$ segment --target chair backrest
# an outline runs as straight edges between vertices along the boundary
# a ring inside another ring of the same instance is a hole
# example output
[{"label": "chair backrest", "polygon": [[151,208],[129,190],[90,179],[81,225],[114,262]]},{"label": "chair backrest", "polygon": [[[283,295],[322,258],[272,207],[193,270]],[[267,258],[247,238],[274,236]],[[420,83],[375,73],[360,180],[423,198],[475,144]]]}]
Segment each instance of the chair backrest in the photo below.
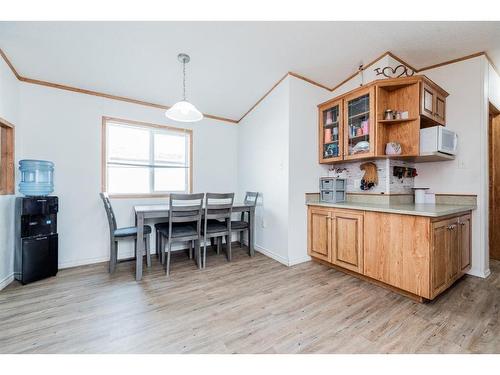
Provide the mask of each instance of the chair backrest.
[{"label": "chair backrest", "polygon": [[244,200],[244,204],[246,204],[256,206],[257,201],[259,193],[257,192],[246,192]]},{"label": "chair backrest", "polygon": [[118,228],[117,227],[115,216],[110,202],[108,193],[104,192],[103,192],[99,194],[101,195],[100,196],[103,201],[108,220],[109,228],[110,228],[110,232],[113,236],[114,231]]},{"label": "chair backrest", "polygon": [[206,193],[205,200],[205,221],[211,219],[230,219],[231,217],[234,200],[234,193]]},{"label": "chair backrest", "polygon": [[169,205],[169,223],[175,222],[179,223],[184,222],[196,222],[200,223],[202,218],[204,193],[197,193],[193,194],[170,194],[168,199]]}]

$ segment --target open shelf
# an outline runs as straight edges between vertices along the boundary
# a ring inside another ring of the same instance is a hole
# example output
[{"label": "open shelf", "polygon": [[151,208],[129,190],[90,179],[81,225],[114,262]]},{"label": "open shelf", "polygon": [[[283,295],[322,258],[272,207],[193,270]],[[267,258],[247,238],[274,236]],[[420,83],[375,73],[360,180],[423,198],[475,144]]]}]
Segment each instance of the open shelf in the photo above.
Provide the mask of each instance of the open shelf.
[{"label": "open shelf", "polygon": [[418,118],[410,118],[406,119],[402,119],[384,120],[378,120],[378,123],[389,124],[401,123],[413,121],[418,120]]}]

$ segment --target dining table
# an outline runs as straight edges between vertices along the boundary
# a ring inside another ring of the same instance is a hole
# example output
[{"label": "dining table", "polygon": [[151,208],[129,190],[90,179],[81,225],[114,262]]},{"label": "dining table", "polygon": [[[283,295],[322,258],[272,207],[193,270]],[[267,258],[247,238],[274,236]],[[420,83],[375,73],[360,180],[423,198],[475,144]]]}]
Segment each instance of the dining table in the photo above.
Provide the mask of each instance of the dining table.
[{"label": "dining table", "polygon": [[[169,204],[151,204],[147,205],[134,205],[135,221],[137,229],[137,238],[143,238],[144,232],[144,224],[147,219],[168,219],[169,215]],[[254,256],[254,235],[255,205],[251,203],[233,203],[232,213],[241,213],[248,212],[248,218],[249,227],[248,234],[248,247],[250,256]],[[136,280],[139,281],[142,279],[143,267],[144,241],[137,241],[136,260]]]}]

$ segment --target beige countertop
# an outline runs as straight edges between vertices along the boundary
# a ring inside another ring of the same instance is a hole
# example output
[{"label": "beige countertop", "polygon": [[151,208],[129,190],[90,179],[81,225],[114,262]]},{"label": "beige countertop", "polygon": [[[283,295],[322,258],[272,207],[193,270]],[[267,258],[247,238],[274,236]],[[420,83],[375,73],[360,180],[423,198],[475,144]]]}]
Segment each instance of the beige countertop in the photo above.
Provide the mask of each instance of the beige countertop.
[{"label": "beige countertop", "polygon": [[462,213],[476,209],[476,205],[433,204],[399,204],[383,203],[379,204],[371,203],[346,202],[336,203],[329,203],[321,202],[316,198],[311,198],[306,201],[307,206],[308,205],[327,207],[349,209],[380,212],[400,214],[431,217],[438,217],[455,214]]}]

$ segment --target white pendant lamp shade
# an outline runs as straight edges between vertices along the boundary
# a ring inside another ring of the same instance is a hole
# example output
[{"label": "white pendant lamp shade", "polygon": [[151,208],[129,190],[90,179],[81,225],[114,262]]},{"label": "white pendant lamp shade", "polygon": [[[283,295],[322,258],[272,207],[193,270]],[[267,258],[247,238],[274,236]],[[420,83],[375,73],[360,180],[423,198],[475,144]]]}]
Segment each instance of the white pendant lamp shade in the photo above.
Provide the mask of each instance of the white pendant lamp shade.
[{"label": "white pendant lamp shade", "polygon": [[202,113],[193,105],[186,101],[181,101],[176,103],[176,104],[166,111],[165,116],[175,121],[184,122],[193,122],[200,121],[203,117]]},{"label": "white pendant lamp shade", "polygon": [[184,122],[194,122],[199,121],[203,118],[203,114],[192,104],[186,100],[186,76],[185,65],[190,61],[190,57],[186,54],[182,53],[178,55],[178,59],[183,65],[183,100],[178,102],[170,108],[165,112],[166,117],[171,119],[175,121]]}]

